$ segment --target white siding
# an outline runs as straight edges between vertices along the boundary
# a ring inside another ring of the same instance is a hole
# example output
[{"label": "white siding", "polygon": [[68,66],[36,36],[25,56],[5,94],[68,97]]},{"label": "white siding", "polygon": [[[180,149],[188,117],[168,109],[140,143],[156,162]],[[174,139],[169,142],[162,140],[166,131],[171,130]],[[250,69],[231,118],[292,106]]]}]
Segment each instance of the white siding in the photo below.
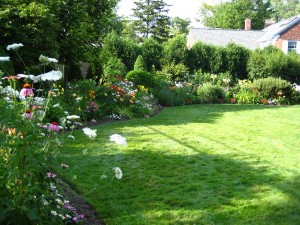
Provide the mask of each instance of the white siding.
[{"label": "white siding", "polygon": [[297,41],[297,47],[296,51],[299,55],[300,53],[300,41]]},{"label": "white siding", "polygon": [[288,52],[288,42],[289,41],[285,40],[283,41],[282,42],[282,50],[286,55]]}]

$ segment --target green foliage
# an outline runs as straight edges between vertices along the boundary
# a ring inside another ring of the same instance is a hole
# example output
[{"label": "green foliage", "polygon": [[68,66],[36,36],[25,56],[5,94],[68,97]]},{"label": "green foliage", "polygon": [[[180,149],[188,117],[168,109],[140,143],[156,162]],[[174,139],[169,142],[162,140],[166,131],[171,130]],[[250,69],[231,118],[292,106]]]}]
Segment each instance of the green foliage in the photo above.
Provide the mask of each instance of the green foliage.
[{"label": "green foliage", "polygon": [[104,65],[103,69],[104,75],[105,82],[106,81],[114,81],[120,77],[124,77],[124,74],[126,74],[126,71],[124,63],[119,58],[115,57],[111,57]]},{"label": "green foliage", "polygon": [[171,28],[172,26],[171,31],[174,36],[175,36],[179,34],[185,34],[187,35],[189,31],[188,28],[191,22],[190,19],[184,19],[179,17],[175,17],[172,21],[171,24]]},{"label": "green foliage", "polygon": [[[0,3],[0,29],[2,34],[1,45],[4,46],[15,43],[22,43],[24,46],[20,53],[26,65],[35,65],[40,54],[42,54],[59,59],[66,66],[70,66],[77,65],[78,61],[87,61],[95,47],[103,37],[114,25],[116,16],[113,8],[117,5],[117,0],[102,0],[98,1],[90,0],[85,0],[75,3],[71,0],[61,1],[62,0],[48,1],[31,1],[23,0],[19,1],[11,0]],[[23,73],[26,69],[18,57],[13,52],[11,56],[14,60],[15,73]],[[69,73],[65,73],[65,77],[71,76],[73,71],[70,67]]]},{"label": "green foliage", "polygon": [[211,73],[222,73],[227,71],[227,64],[228,62],[226,58],[226,51],[223,47],[215,46],[212,53],[211,57],[209,61],[210,65]]},{"label": "green foliage", "polygon": [[170,17],[167,15],[169,11],[168,6],[163,0],[143,0],[134,2],[136,6],[133,10],[133,16],[136,18],[133,23],[136,33],[140,35],[145,39],[151,36],[156,40],[160,42],[165,40],[168,38],[169,34]]},{"label": "green foliage", "polygon": [[291,0],[287,1],[279,0],[271,0],[271,4],[273,9],[272,12],[272,18],[277,22],[281,21],[283,19],[289,18],[293,16],[299,15],[300,11],[300,2],[297,0]]},{"label": "green foliage", "polygon": [[147,68],[147,71],[158,70],[162,69],[161,68],[161,60],[163,57],[163,46],[157,41],[151,37],[146,39],[145,39],[141,46],[142,54],[143,57]]},{"label": "green foliage", "polygon": [[181,63],[187,66],[189,65],[188,60],[189,62],[189,51],[186,45],[186,36],[183,34],[179,35],[177,35],[177,36],[171,39],[169,39],[165,44],[164,42],[163,57],[163,64],[165,65],[169,63],[173,63],[177,64]]},{"label": "green foliage", "polygon": [[190,66],[191,64],[190,69],[195,70],[201,70],[204,72],[211,72],[210,61],[212,57],[213,51],[214,53],[215,46],[206,44],[201,42],[197,42],[190,50]]},{"label": "green foliage", "polygon": [[233,43],[230,43],[226,46],[225,51],[226,55],[227,65],[226,71],[233,75],[235,79],[246,79],[248,75],[247,67],[247,63],[249,59],[251,51],[250,50],[245,48],[245,47],[240,46]]},{"label": "green foliage", "polygon": [[155,87],[156,81],[154,76],[155,75],[146,71],[137,71],[136,70],[128,72],[125,78],[127,78],[125,79],[131,81],[136,85],[141,85],[146,87],[147,88],[151,88]]},{"label": "green foliage", "polygon": [[203,85],[198,88],[197,95],[199,103],[219,103],[223,102],[224,98],[224,91],[220,86],[214,85],[210,83],[204,83]]},{"label": "green foliage", "polygon": [[[8,61],[4,62],[0,62],[0,72],[1,70],[4,74],[9,75],[10,75],[14,74],[14,70],[12,61]],[[0,57],[6,57],[7,55],[7,54],[0,45]],[[0,77],[1,79],[1,74]]]},{"label": "green foliage", "polygon": [[270,18],[271,11],[270,8],[270,1],[254,0],[236,0],[238,1],[222,2],[214,6],[207,4],[203,3],[200,10],[201,20],[205,26],[214,28],[233,29],[244,29],[244,22],[246,18],[251,18],[252,22],[252,29],[259,30],[264,28],[264,21]]},{"label": "green foliage", "polygon": [[259,98],[255,92],[251,89],[247,88],[241,88],[236,95],[237,102],[240,104],[254,104],[259,103],[261,98]]},{"label": "green foliage", "polygon": [[118,34],[114,31],[113,31],[106,36],[103,42],[104,46],[101,55],[102,61],[104,62],[108,61],[110,57],[116,57],[120,58],[125,65],[126,69],[126,71],[128,71],[132,70],[136,59],[141,52],[140,48],[134,41],[127,38],[123,38]]},{"label": "green foliage", "polygon": [[280,78],[269,77],[267,78],[263,78],[255,80],[254,81],[252,87],[255,92],[260,96],[267,99],[272,98],[276,98],[284,96],[287,98],[290,98],[292,91],[292,85],[287,81]]},{"label": "green foliage", "polygon": [[172,62],[165,65],[164,66],[162,70],[162,73],[164,73],[167,79],[172,82],[174,83],[175,82],[182,81],[186,81],[188,80],[188,76],[189,72],[187,67],[182,63],[175,64],[175,62]]},{"label": "green foliage", "polygon": [[300,78],[300,63],[299,65],[300,60],[300,56],[297,54],[291,54],[285,55],[281,50],[271,46],[262,50],[258,49],[253,52],[250,56],[247,66],[249,74],[249,78],[252,79],[266,78],[270,76],[273,77],[280,77],[287,80],[291,82],[298,82]]},{"label": "green foliage", "polygon": [[137,59],[136,60],[135,64],[134,65],[134,70],[137,71],[147,71],[146,67],[145,62],[142,55],[139,55]]}]

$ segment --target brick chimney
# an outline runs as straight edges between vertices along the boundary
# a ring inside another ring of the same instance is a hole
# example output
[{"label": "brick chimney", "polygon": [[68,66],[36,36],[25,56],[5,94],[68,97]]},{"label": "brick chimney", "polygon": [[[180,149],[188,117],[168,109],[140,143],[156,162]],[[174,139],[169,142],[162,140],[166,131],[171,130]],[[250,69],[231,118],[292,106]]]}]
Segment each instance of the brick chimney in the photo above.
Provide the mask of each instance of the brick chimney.
[{"label": "brick chimney", "polygon": [[250,18],[246,18],[245,21],[245,30],[247,31],[251,30],[251,19]]}]

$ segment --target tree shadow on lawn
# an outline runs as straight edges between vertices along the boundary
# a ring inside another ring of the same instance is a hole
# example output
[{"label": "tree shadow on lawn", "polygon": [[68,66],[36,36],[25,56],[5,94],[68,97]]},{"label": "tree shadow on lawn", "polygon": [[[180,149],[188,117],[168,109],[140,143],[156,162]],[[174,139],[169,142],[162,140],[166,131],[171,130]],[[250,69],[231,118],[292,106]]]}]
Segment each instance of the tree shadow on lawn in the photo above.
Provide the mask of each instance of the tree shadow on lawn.
[{"label": "tree shadow on lawn", "polygon": [[[298,174],[291,178],[287,178],[282,174],[277,174],[265,166],[253,165],[243,161],[233,159],[228,155],[206,154],[191,146],[195,154],[188,155],[172,154],[163,154],[142,150],[132,150],[127,153],[105,154],[98,156],[76,154],[68,157],[68,163],[73,171],[71,177],[76,173],[77,179],[73,181],[78,189],[97,209],[101,216],[107,224],[137,225],[160,224],[261,224],[300,224],[300,216],[299,212],[300,206],[300,178]],[[104,169],[109,169],[113,166],[120,166],[124,174],[123,178],[112,183],[107,180],[102,180],[99,187],[100,178]],[[78,152],[83,152],[75,147],[71,151]]]}]

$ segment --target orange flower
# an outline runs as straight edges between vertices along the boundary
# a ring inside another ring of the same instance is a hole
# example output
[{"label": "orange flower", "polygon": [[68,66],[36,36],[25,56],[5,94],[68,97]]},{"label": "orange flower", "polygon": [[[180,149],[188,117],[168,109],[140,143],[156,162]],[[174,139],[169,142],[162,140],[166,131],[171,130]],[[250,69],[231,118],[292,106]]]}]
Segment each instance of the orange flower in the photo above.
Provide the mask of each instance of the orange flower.
[{"label": "orange flower", "polygon": [[31,87],[30,84],[25,84],[24,83],[23,88],[28,89],[32,88]]},{"label": "orange flower", "polygon": [[89,90],[89,95],[94,98],[95,98],[95,91],[93,90]]},{"label": "orange flower", "polygon": [[7,128],[8,132],[8,134],[9,136],[14,135],[16,135],[16,128]]}]

